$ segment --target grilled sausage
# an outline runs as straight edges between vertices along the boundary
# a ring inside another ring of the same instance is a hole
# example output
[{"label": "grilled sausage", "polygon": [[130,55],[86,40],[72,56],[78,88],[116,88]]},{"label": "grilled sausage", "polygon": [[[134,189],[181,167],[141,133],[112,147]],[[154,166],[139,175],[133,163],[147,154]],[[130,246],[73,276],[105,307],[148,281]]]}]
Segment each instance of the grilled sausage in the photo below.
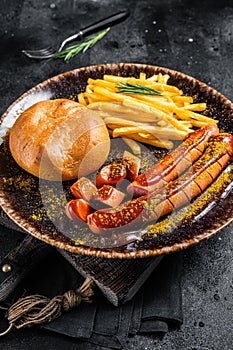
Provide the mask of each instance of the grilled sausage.
[{"label": "grilled sausage", "polygon": [[127,172],[126,168],[123,164],[116,162],[113,163],[105,166],[99,171],[99,172],[96,177],[96,184],[97,188],[99,188],[105,185],[110,185],[115,186],[121,181],[126,178]]},{"label": "grilled sausage", "polygon": [[94,193],[91,199],[91,205],[95,208],[96,206],[96,202],[99,202],[99,204],[105,205],[109,206],[114,207],[118,206],[122,202],[125,197],[125,194],[112,186],[108,185],[104,185]]},{"label": "grilled sausage", "polygon": [[80,177],[70,188],[70,189],[73,195],[77,198],[81,198],[85,200],[85,201],[89,201],[91,198],[94,192],[98,191],[97,190],[96,186],[87,178],[85,177]]},{"label": "grilled sausage", "polygon": [[82,199],[74,199],[67,203],[66,208],[66,214],[70,220],[74,221],[74,222],[79,224],[82,222],[87,222],[87,218],[89,214],[90,214],[92,209],[89,204],[89,203]]},{"label": "grilled sausage", "polygon": [[134,181],[128,186],[127,191],[135,196],[141,196],[160,188],[166,185],[169,181],[173,180],[187,169],[193,163],[200,157],[204,150],[210,137],[217,135],[219,131],[217,126],[213,124],[209,124],[209,125],[190,134],[182,144],[164,158],[158,163],[142,174],[137,177],[135,181]]},{"label": "grilled sausage", "polygon": [[175,209],[187,204],[201,193],[212,183],[233,157],[233,136],[229,134],[219,134],[210,140],[204,153],[191,168],[186,171],[181,177],[171,182],[159,193],[152,193],[134,199],[114,208],[99,210],[87,216],[87,222],[91,231],[98,234],[107,232],[108,230],[134,223],[146,223],[157,220],[164,215],[171,213]]},{"label": "grilled sausage", "polygon": [[141,161],[140,158],[139,158],[127,151],[124,151],[124,153],[122,159],[122,164],[126,167],[127,171],[127,179],[131,182],[135,180],[138,176],[138,175],[140,168]]}]

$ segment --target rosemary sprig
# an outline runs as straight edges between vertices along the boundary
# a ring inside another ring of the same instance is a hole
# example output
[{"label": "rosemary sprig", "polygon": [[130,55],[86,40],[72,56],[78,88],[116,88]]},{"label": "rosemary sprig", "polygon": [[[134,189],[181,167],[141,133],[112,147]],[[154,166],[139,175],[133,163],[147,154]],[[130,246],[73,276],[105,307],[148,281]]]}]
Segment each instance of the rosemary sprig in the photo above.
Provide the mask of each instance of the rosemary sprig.
[{"label": "rosemary sprig", "polygon": [[107,34],[110,29],[111,28],[108,28],[92,36],[88,39],[80,43],[68,47],[64,50],[60,52],[59,52],[52,56],[52,59],[59,58],[61,58],[65,60],[63,61],[68,61],[75,56],[81,52],[85,52],[90,48],[92,47]]},{"label": "rosemary sprig", "polygon": [[133,94],[150,95],[154,95],[163,96],[163,94],[159,91],[149,87],[147,87],[141,84],[133,84],[122,82],[120,82],[120,83],[116,85],[116,87],[119,91],[120,92],[128,94]]}]

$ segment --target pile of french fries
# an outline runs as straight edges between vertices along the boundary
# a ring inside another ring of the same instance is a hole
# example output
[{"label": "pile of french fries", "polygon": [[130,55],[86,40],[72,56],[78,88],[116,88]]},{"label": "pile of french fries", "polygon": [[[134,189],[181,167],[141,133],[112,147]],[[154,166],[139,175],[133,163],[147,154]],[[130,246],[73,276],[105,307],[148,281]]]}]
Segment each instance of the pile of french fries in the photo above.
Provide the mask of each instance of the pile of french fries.
[{"label": "pile of french fries", "polygon": [[[89,77],[85,92],[79,94],[78,99],[79,103],[96,112],[104,121],[108,128],[110,136],[114,138],[121,137],[125,141],[135,154],[140,153],[140,143],[145,143],[153,146],[171,149],[174,147],[174,140],[180,140],[186,138],[188,134],[194,130],[193,128],[201,127],[211,123],[217,123],[217,121],[200,113],[206,109],[206,103],[194,103],[193,97],[184,95],[183,91],[174,86],[168,84],[169,76],[168,74],[163,75],[160,73],[147,78],[145,73],[140,73],[139,78],[108,75],[104,75],[103,79],[90,79]],[[133,84],[140,84],[158,91],[162,94],[160,95],[128,94],[120,92],[116,85],[123,82]]]}]

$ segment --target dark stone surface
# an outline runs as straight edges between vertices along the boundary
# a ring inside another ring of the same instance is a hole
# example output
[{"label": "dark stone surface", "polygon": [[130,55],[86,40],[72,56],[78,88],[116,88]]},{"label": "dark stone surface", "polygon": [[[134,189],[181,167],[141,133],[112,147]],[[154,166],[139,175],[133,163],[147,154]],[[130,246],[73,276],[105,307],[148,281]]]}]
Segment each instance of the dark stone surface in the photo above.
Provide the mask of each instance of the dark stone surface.
[{"label": "dark stone surface", "polygon": [[[2,0],[0,10],[0,36],[1,44],[0,67],[0,80],[1,98],[0,115],[19,96],[28,89],[40,82],[57,74],[86,65],[110,62],[133,62],[153,64],[175,69],[196,77],[220,91],[232,100],[233,44],[233,2],[224,0],[220,1],[214,0],[199,1],[183,0],[171,0],[163,1],[153,0],[129,1],[117,0],[46,0],[42,1],[30,0]],[[162,339],[151,336],[136,336],[128,341],[127,349],[226,350],[232,349],[233,339],[232,321],[233,307],[233,287],[232,258],[233,240],[232,235],[233,227],[232,225],[213,238],[185,251],[184,257],[183,280],[184,322],[180,329],[171,331]],[[105,39],[89,51],[76,57],[68,63],[59,60],[43,61],[30,60],[21,53],[21,49],[49,45],[97,19],[126,7],[130,9],[131,15],[127,21],[113,28]],[[17,331],[0,340],[0,347],[5,350],[38,349],[98,349],[103,349],[76,340],[47,332],[30,329]],[[1,230],[0,235],[0,257],[13,246],[16,240],[21,240],[23,236],[14,234],[11,230]]]}]

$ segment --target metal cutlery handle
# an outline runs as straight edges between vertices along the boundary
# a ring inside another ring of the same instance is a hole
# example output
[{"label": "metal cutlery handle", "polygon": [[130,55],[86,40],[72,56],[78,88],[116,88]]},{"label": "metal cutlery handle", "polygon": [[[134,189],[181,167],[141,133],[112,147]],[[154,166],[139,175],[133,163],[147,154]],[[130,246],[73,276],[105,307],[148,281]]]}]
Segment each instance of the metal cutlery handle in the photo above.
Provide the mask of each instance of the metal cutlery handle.
[{"label": "metal cutlery handle", "polygon": [[99,21],[82,29],[81,30],[83,36],[87,36],[96,32],[107,28],[119,23],[124,20],[129,16],[129,12],[127,11],[122,11]]},{"label": "metal cutlery handle", "polygon": [[117,13],[106,18],[96,22],[82,29],[77,33],[67,38],[63,43],[59,50],[59,51],[63,51],[62,50],[66,44],[71,42],[77,39],[80,39],[84,37],[88,36],[97,32],[105,29],[121,22],[126,19],[129,15],[129,11],[122,11]]}]

